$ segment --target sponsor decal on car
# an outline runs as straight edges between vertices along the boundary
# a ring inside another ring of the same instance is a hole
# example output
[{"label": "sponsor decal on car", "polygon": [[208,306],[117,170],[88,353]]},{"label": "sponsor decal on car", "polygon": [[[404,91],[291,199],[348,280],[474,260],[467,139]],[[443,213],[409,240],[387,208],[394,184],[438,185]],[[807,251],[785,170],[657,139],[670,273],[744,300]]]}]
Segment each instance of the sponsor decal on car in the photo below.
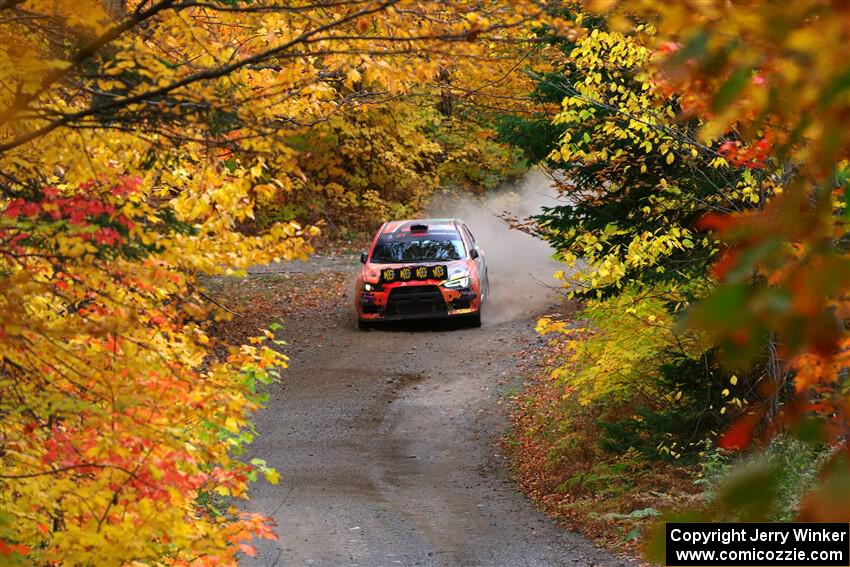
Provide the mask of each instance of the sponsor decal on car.
[{"label": "sponsor decal on car", "polygon": [[387,268],[380,271],[380,279],[381,283],[389,283],[397,281],[405,281],[435,279],[444,279],[447,272],[446,266],[441,265],[431,266],[403,267],[399,269]]}]

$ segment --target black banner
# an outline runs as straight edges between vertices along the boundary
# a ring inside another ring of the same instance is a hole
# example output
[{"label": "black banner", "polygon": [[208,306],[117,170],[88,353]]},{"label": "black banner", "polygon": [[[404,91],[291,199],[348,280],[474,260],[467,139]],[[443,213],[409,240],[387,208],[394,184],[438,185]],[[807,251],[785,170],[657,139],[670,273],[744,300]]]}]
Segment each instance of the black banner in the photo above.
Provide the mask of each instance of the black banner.
[{"label": "black banner", "polygon": [[850,566],[850,525],[843,523],[666,523],[666,565],[680,567],[723,566],[747,567],[800,566],[825,567]]},{"label": "black banner", "polygon": [[447,269],[445,265],[429,266],[421,265],[419,266],[407,266],[400,268],[386,268],[380,271],[380,279],[381,283],[389,283],[399,281],[412,281],[432,279],[442,280],[446,278],[447,273]]}]

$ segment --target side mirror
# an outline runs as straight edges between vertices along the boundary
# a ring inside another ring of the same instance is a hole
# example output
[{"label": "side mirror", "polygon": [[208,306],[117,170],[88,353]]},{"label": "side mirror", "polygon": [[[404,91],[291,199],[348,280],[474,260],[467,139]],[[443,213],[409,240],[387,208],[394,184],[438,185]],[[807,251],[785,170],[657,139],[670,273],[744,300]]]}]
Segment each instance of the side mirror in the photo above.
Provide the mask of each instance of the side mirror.
[{"label": "side mirror", "polygon": [[469,254],[472,259],[476,259],[480,256],[479,251],[475,248],[471,248]]},{"label": "side mirror", "polygon": [[368,254],[365,252],[361,252],[360,258],[360,262],[364,264],[367,262],[368,258]]}]

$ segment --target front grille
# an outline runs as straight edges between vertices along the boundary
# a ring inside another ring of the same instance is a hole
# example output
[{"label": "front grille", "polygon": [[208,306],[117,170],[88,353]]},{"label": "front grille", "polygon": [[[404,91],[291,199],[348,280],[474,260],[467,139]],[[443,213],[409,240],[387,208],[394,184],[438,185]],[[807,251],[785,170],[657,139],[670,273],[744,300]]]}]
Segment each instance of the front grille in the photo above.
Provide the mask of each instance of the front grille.
[{"label": "front grille", "polygon": [[408,286],[392,288],[387,303],[386,316],[432,315],[437,316],[447,314],[446,307],[442,294],[437,286],[427,285],[423,286]]}]

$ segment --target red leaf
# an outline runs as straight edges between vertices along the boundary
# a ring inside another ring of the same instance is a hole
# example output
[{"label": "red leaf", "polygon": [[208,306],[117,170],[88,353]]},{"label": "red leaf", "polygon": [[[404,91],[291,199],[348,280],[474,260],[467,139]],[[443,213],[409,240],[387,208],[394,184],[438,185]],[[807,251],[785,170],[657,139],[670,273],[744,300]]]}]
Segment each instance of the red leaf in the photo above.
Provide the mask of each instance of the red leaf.
[{"label": "red leaf", "polygon": [[727,227],[733,220],[730,215],[724,215],[711,213],[703,216],[696,223],[696,228],[700,230],[705,230],[720,231]]},{"label": "red leaf", "polygon": [[759,422],[760,416],[754,412],[741,418],[728,430],[721,436],[718,442],[718,447],[728,450],[741,450],[747,447],[750,443],[755,429]]},{"label": "red leaf", "polygon": [[112,228],[104,227],[97,230],[94,234],[94,238],[97,243],[111,246],[121,240],[120,234]]},{"label": "red leaf", "polygon": [[729,271],[735,264],[737,260],[737,253],[731,250],[726,250],[721,253],[719,258],[711,268],[711,272],[713,276],[720,280],[724,279],[724,278]]},{"label": "red leaf", "polygon": [[0,539],[0,555],[10,555],[16,553],[22,555],[28,555],[29,549],[26,545],[18,544],[7,544],[4,540]]}]

